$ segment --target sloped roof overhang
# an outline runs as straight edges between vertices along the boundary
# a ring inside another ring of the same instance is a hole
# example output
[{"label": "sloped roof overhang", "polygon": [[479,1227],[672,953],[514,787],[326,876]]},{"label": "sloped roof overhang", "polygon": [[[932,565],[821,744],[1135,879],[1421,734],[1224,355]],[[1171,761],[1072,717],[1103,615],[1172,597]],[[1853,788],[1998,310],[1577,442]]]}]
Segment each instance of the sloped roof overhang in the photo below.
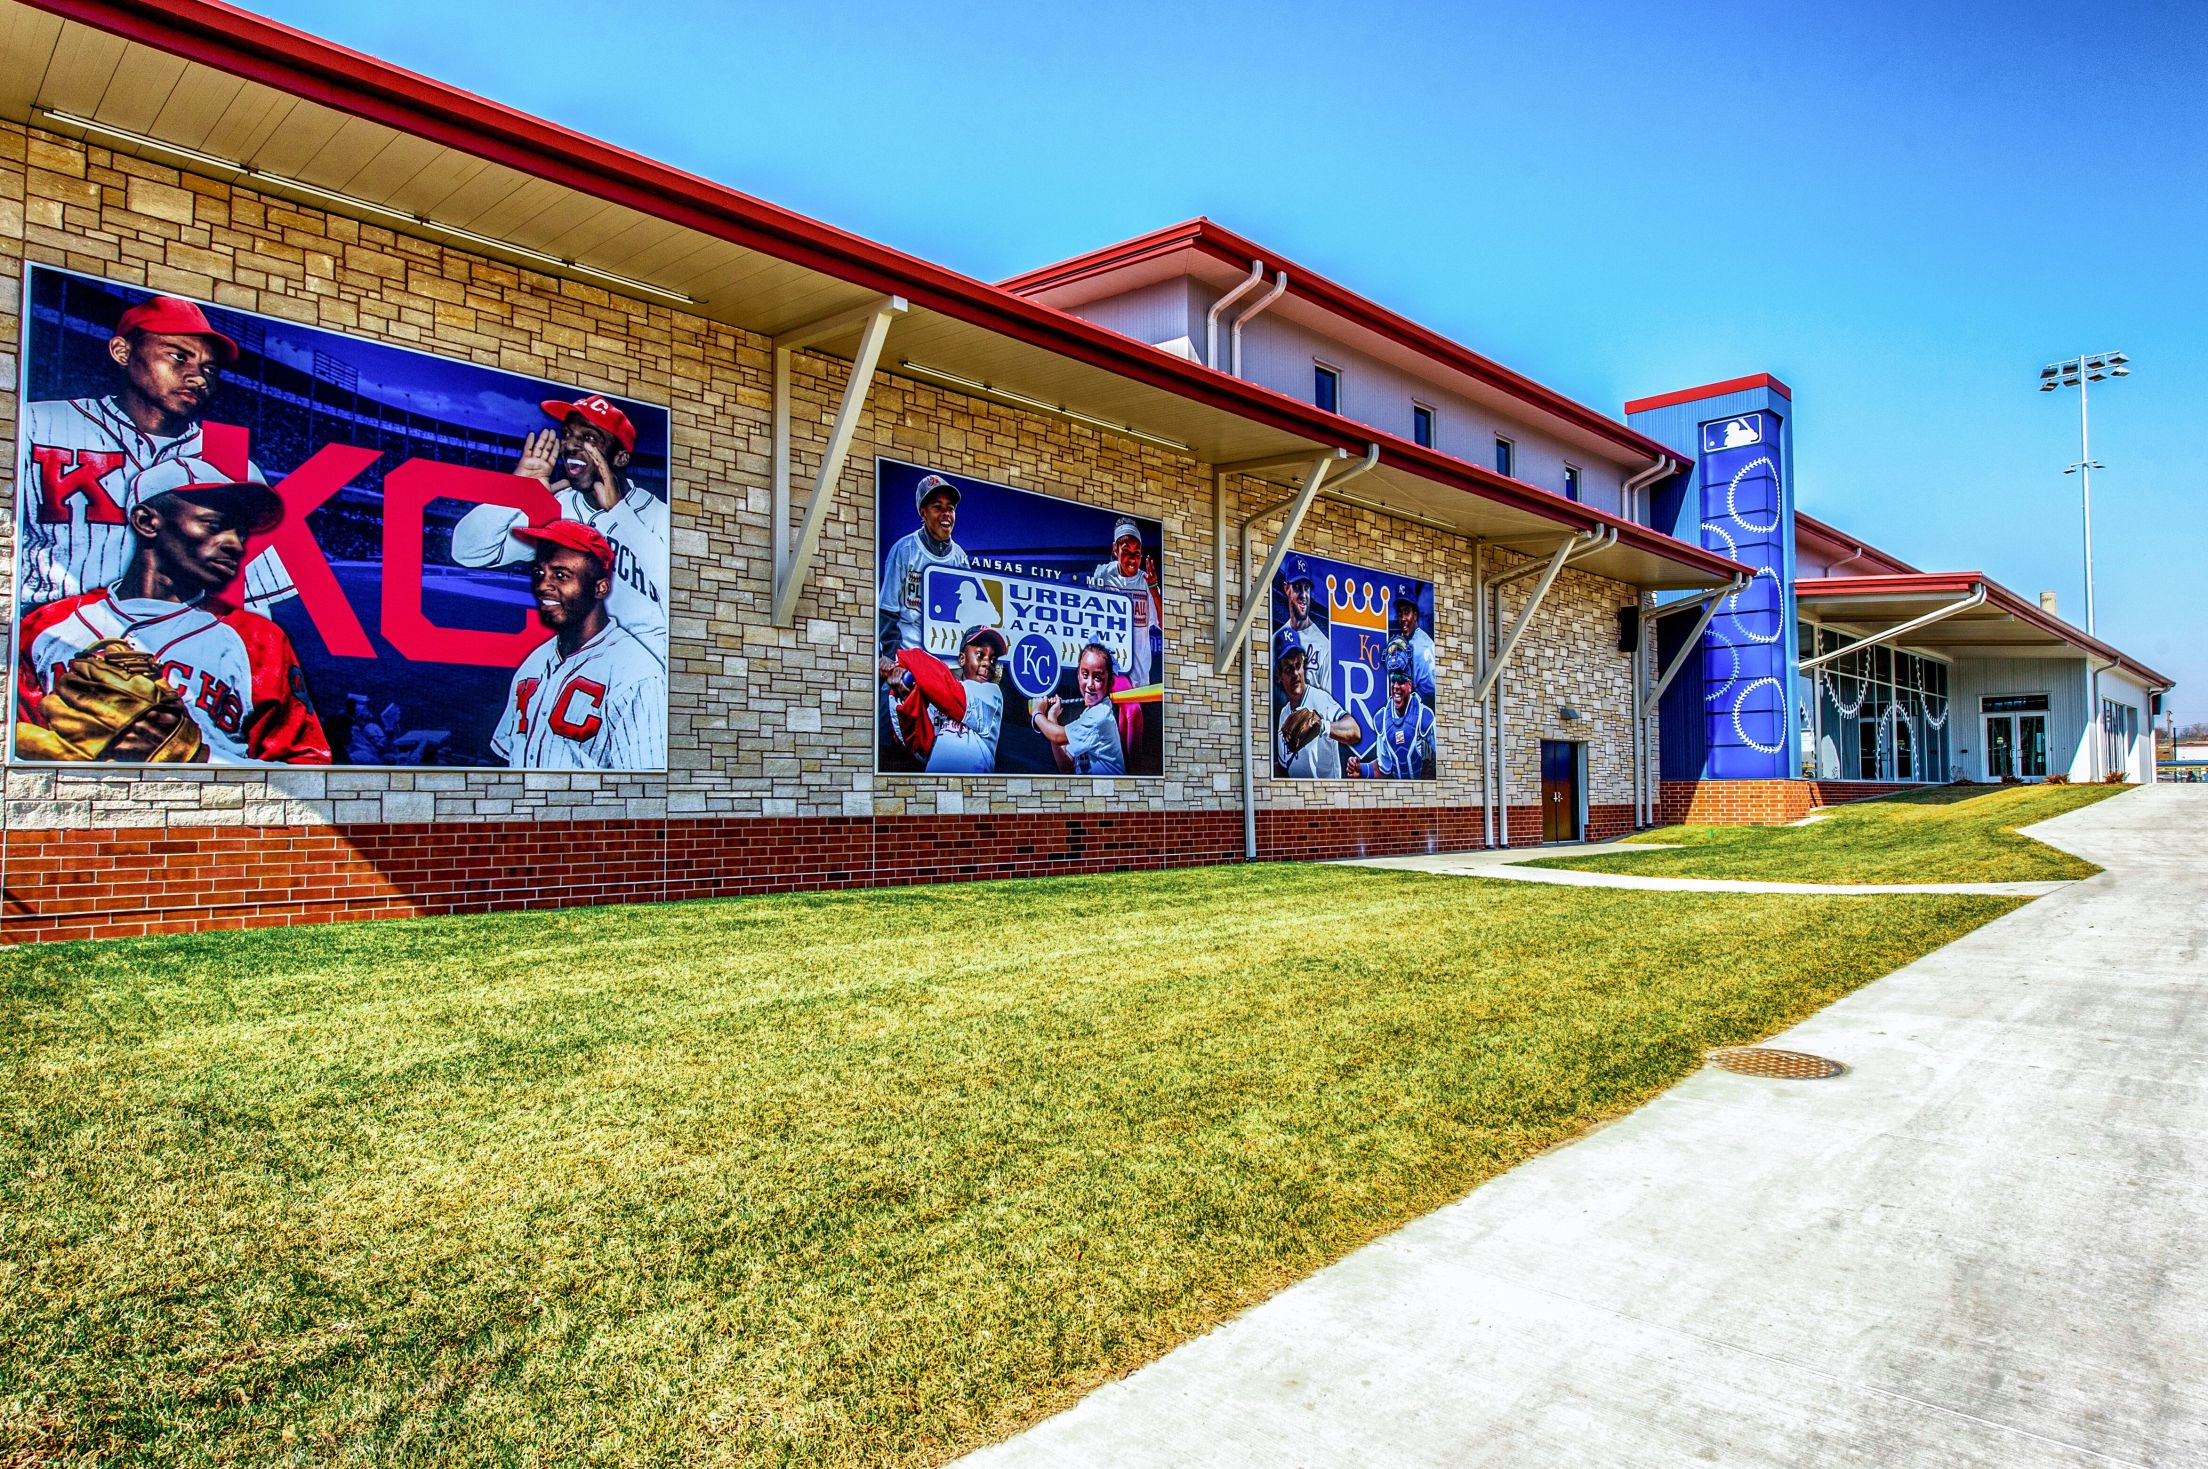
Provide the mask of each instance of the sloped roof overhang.
[{"label": "sloped roof overhang", "polygon": [[2172,680],[2050,614],[1979,572],[1959,572],[1816,579],[1795,584],[1797,610],[1859,627],[1876,628],[1902,623],[1984,588],[1988,594],[1982,604],[1927,626],[1908,636],[1907,645],[1951,655],[2030,656],[2086,654],[2124,671],[2152,690],[2173,688]]},{"label": "sloped roof overhang", "polygon": [[682,296],[699,315],[768,336],[896,294],[912,305],[892,339],[884,370],[945,373],[1175,443],[1207,463],[1380,443],[1381,468],[1358,485],[1364,498],[1488,540],[1611,526],[1618,544],[1581,564],[1595,573],[1649,588],[1710,586],[1731,577],[1732,564],[1711,552],[1519,483],[1148,346],[1048,306],[214,0],[0,0],[0,114],[66,135],[59,113],[151,141],[142,148],[90,131],[95,144],[149,156],[220,176],[207,160],[233,163],[251,187],[382,224],[394,214],[427,238],[460,230]]}]

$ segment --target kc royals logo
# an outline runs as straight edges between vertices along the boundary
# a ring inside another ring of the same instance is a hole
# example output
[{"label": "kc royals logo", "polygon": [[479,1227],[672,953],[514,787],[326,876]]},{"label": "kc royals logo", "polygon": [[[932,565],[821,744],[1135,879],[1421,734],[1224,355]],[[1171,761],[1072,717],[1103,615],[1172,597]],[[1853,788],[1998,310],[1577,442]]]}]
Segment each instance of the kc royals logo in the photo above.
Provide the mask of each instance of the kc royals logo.
[{"label": "kc royals logo", "polygon": [[1393,587],[1375,577],[1328,572],[1325,591],[1331,634],[1334,696],[1358,718],[1360,725],[1368,731],[1374,728],[1382,701],[1382,669],[1388,637]]}]

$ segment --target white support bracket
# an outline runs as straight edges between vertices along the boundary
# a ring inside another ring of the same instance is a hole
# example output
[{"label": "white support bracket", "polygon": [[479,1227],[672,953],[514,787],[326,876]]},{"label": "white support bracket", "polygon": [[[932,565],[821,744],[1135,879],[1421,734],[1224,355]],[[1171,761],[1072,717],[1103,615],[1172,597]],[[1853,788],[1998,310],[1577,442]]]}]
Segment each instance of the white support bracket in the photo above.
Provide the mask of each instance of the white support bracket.
[{"label": "white support bracket", "polygon": [[1931,624],[1984,604],[1988,596],[1988,588],[1980,583],[1969,596],[1935,609],[1918,617],[1866,636],[1826,653],[1797,662],[1797,672],[1807,672],[1862,648],[1890,641]]},{"label": "white support bracket", "polygon": [[1644,691],[1642,698],[1643,718],[1650,717],[1670,685],[1699,646],[1702,636],[1719,610],[1723,600],[1742,591],[1747,584],[1747,578],[1736,576],[1728,586],[1712,590],[1696,599],[1683,599],[1651,615],[1651,621],[1657,620],[1663,611],[1675,611],[1689,600],[1699,600],[1703,605],[1699,618],[1668,665],[1663,669],[1653,685]]},{"label": "white support bracket", "polygon": [[[1301,523],[1337,465],[1348,458],[1348,450],[1334,448],[1308,454],[1235,462],[1214,466],[1219,478],[1300,463],[1307,464],[1304,482],[1295,494],[1244,519],[1241,529],[1241,555],[1237,568],[1247,568],[1250,536],[1256,522],[1284,512],[1284,519],[1264,566],[1242,591],[1240,611],[1232,631],[1221,637],[1215,651],[1214,674],[1223,676],[1233,669],[1246,642],[1265,591],[1287,557]],[[1362,462],[1332,478],[1336,487],[1370,470],[1378,463],[1379,445],[1370,443]],[[1224,545],[1214,548],[1219,565],[1224,565]]]},{"label": "white support bracket", "polygon": [[[772,338],[772,429],[770,541],[773,565],[772,621],[776,626],[790,627],[813,558],[892,320],[909,309],[904,297],[886,296],[784,332]],[[790,542],[790,434],[791,354],[856,332],[860,332],[860,342],[794,546]]]},{"label": "white support bracket", "polygon": [[[1482,670],[1473,701],[1476,706],[1488,696],[1564,565],[1577,554],[1587,554],[1611,543],[1615,537],[1615,531],[1599,529],[1572,534],[1556,544],[1548,560],[1541,568],[1539,578],[1526,604],[1504,638],[1495,655]],[[1490,588],[1527,573],[1529,569],[1488,579]]]}]

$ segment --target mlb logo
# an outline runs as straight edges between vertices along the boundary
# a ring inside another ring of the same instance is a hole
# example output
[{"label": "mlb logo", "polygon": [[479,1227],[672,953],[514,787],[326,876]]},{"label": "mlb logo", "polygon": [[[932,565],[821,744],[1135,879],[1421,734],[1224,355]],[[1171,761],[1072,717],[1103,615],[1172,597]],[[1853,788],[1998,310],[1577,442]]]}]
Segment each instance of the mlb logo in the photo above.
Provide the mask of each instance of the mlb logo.
[{"label": "mlb logo", "polygon": [[1707,454],[1760,445],[1765,441],[1766,416],[1760,412],[1704,424],[1702,453]]}]

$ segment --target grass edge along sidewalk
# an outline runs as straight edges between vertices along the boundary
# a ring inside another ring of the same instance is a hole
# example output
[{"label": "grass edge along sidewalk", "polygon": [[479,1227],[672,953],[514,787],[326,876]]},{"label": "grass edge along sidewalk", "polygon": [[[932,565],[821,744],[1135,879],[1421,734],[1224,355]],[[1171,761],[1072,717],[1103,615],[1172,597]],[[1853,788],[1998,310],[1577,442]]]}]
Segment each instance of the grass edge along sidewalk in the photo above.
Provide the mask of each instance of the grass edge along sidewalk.
[{"label": "grass edge along sidewalk", "polygon": [[1994,882],[2068,880],[2094,876],[2100,867],[2019,834],[2017,829],[2123,793],[2129,786],[2036,785],[2009,787],[1957,786],[1935,787],[1832,808],[1806,824],[1776,827],[1708,826],[1691,825],[1660,828],[1626,839],[1630,843],[1667,844],[1664,850],[1536,859],[1521,865],[1646,876],[1832,883]]},{"label": "grass edge along sidewalk", "polygon": [[1258,866],[29,947],[0,953],[0,1463],[441,1463],[932,1464],[1005,1436],[1513,1165],[1641,1102],[1696,1068],[1705,1048],[1761,1038],[2015,905],[1981,897],[1764,898],[1547,889],[1322,866]]}]

